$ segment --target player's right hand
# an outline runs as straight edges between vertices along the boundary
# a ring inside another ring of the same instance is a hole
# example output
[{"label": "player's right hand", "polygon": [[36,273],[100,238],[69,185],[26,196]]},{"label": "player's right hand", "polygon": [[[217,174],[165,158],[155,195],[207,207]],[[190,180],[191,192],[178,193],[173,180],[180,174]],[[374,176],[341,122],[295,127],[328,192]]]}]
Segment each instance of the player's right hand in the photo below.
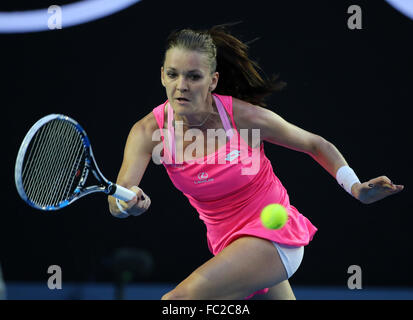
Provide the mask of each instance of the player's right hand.
[{"label": "player's right hand", "polygon": [[132,200],[128,201],[119,201],[122,207],[129,215],[138,216],[147,211],[151,203],[151,199],[144,193],[142,189],[136,186],[134,186],[129,189],[134,192],[135,192],[136,196]]}]

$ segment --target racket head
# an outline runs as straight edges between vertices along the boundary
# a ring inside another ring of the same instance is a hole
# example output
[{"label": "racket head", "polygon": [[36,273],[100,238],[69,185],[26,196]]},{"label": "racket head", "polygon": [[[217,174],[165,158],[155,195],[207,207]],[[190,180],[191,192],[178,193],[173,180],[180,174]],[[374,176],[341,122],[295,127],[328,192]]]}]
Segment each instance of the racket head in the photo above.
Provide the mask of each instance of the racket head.
[{"label": "racket head", "polygon": [[106,182],[103,176],[98,176],[93,168],[96,166],[93,156],[89,139],[84,129],[74,120],[67,116],[59,114],[50,114],[37,121],[30,129],[25,136],[18,152],[15,168],[15,182],[18,193],[23,200],[34,208],[47,211],[61,209],[88,193],[106,190],[104,186],[95,186],[84,189],[84,185],[91,168],[95,176],[102,182]]}]

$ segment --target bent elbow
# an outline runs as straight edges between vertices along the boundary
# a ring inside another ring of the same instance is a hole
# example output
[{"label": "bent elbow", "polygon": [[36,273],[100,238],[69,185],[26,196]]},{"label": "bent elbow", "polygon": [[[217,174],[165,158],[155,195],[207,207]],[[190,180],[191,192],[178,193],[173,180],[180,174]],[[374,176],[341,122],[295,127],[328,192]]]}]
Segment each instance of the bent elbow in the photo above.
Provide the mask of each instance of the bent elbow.
[{"label": "bent elbow", "polygon": [[311,149],[309,153],[313,156],[317,156],[320,152],[321,150],[325,150],[327,145],[328,146],[332,145],[333,144],[321,136],[317,135],[314,138]]}]

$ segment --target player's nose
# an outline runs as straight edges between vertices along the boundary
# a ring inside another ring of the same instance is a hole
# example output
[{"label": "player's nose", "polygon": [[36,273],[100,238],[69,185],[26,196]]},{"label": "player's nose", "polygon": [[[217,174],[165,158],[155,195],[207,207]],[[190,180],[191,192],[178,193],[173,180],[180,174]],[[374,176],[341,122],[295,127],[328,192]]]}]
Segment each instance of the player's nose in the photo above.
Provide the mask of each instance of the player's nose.
[{"label": "player's nose", "polygon": [[178,81],[177,82],[177,90],[181,92],[186,91],[188,90],[188,86],[186,81],[184,77],[179,77]]}]

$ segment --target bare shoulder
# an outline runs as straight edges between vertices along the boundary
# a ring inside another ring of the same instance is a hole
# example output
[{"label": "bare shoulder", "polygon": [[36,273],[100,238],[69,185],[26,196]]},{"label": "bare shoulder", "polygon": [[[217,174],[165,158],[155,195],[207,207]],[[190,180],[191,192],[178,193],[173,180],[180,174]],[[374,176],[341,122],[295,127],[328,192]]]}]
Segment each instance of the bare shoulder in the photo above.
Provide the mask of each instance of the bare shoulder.
[{"label": "bare shoulder", "polygon": [[137,133],[145,134],[145,135],[149,134],[152,136],[153,131],[157,130],[159,128],[155,117],[152,111],[146,115],[146,116],[142,118],[133,125],[132,130],[137,131]]},{"label": "bare shoulder", "polygon": [[[248,134],[248,144],[253,148],[259,147],[264,138],[261,133],[264,125],[264,121],[267,117],[266,113],[270,111],[269,110],[259,106],[250,103],[233,97],[233,113],[234,121],[237,127],[237,130],[246,129]],[[259,141],[256,141],[253,136],[253,129],[257,129],[260,130],[260,137]]]},{"label": "bare shoulder", "polygon": [[234,120],[238,128],[243,128],[248,129],[257,127],[257,126],[261,120],[269,110],[267,109],[250,103],[233,97],[233,114]]},{"label": "bare shoulder", "polygon": [[287,121],[271,110],[242,101],[238,99],[234,99],[233,103],[234,115],[234,119],[239,128],[254,129],[259,129],[260,139],[295,150],[311,154],[315,153],[318,146],[325,141],[324,139],[318,135],[307,131]]},{"label": "bare shoulder", "polygon": [[148,153],[151,153],[153,148],[160,142],[158,141],[154,141],[153,136],[154,132],[159,129],[156,119],[152,111],[146,115],[146,116],[142,118],[133,125],[130,131],[129,136],[129,140],[135,141],[139,141],[139,145],[140,143]]}]

